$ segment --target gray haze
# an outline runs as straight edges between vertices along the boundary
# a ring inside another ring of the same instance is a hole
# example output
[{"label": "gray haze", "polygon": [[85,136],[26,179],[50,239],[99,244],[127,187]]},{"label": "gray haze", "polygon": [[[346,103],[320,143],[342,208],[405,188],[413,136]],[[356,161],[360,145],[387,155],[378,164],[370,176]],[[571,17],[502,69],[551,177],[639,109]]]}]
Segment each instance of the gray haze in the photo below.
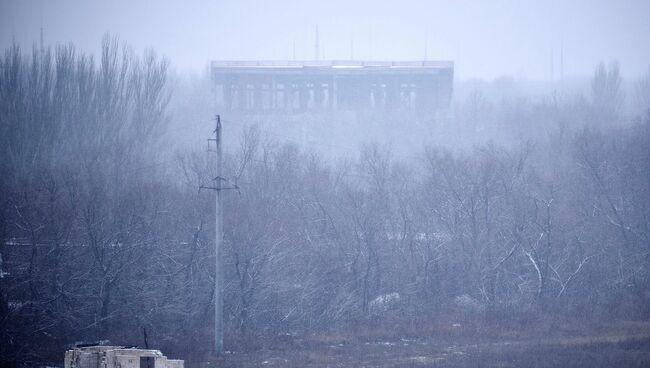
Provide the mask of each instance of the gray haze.
[{"label": "gray haze", "polygon": [[184,359],[188,368],[239,367],[538,367],[650,367],[650,20],[650,1],[498,1],[200,1],[0,1],[0,236],[0,368],[119,368],[106,349],[103,358],[64,353],[70,347],[98,343],[159,349],[168,357]]},{"label": "gray haze", "polygon": [[321,58],[333,59],[361,58],[368,59],[420,59],[425,58],[455,60],[457,77],[490,79],[504,75],[528,79],[558,79],[560,74],[560,52],[564,52],[564,75],[588,75],[599,61],[619,61],[624,77],[636,77],[647,71],[650,52],[648,40],[650,33],[650,2],[642,0],[504,1],[396,1],[374,0],[349,1],[339,0],[322,1],[258,0],[230,1],[85,1],[77,0],[43,1],[30,0],[22,1],[2,0],[0,7],[0,46],[5,49],[14,39],[23,45],[38,41],[42,24],[46,43],[71,42],[85,51],[97,51],[101,36],[107,32],[119,36],[137,49],[151,47],[172,60],[174,69],[200,71],[213,59],[292,59],[295,51],[297,59],[314,58],[315,28],[319,25]]}]

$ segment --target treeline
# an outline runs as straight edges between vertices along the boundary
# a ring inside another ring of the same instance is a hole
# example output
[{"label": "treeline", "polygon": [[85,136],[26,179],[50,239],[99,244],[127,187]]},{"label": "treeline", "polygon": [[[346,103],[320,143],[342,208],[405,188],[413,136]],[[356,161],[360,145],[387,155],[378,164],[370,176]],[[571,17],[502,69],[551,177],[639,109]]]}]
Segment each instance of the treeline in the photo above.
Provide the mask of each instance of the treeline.
[{"label": "treeline", "polygon": [[[535,120],[576,117],[545,129],[544,135],[507,149],[492,143],[462,153],[432,146],[407,159],[394,157],[379,145],[364,146],[356,159],[331,161],[293,145],[273,143],[253,128],[241,137],[239,147],[226,155],[226,178],[239,189],[225,193],[226,299],[226,349],[241,350],[250,339],[318,332],[346,331],[387,320],[416,324],[452,315],[456,318],[515,318],[519,316],[647,319],[650,315],[650,113],[637,118],[634,123],[617,126],[620,102],[605,100],[566,115],[558,105],[543,104],[516,116],[522,125]],[[197,189],[212,184],[214,165],[202,146],[192,152],[160,157],[157,137],[164,131],[169,93],[167,63],[150,53],[140,58],[111,38],[105,38],[98,62],[70,46],[33,50],[29,56],[16,46],[6,51],[0,67],[0,119],[2,159],[0,181],[0,361],[26,365],[39,361],[61,361],[63,348],[71,342],[108,339],[117,344],[143,344],[143,329],[147,329],[149,344],[174,357],[197,358],[210,352],[214,271],[214,193]],[[593,90],[616,95],[617,70],[611,68],[595,72]]]},{"label": "treeline", "polygon": [[[109,336],[108,330],[121,330],[113,323],[118,319],[123,326],[145,316],[147,293],[156,291],[130,282],[148,282],[133,273],[138,271],[148,279],[155,278],[149,256],[162,240],[156,232],[164,198],[158,188],[159,178],[140,170],[154,159],[151,148],[164,123],[169,92],[166,88],[167,62],[150,53],[140,57],[108,35],[103,42],[99,61],[68,44],[54,48],[34,47],[31,53],[24,53],[17,44],[6,50],[0,64],[0,237],[0,342],[0,361],[17,361],[29,365],[31,361],[60,361],[63,346],[80,339]],[[135,302],[145,308],[136,312],[133,308]],[[117,316],[129,316],[128,321]]]}]

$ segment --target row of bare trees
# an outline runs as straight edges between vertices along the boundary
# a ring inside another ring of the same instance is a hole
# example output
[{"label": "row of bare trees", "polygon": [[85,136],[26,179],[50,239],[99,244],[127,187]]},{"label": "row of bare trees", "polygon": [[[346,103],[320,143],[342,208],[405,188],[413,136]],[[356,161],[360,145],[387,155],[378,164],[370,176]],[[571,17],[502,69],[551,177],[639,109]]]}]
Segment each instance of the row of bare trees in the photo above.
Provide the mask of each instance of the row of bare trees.
[{"label": "row of bare trees", "polygon": [[0,359],[26,361],[43,358],[42,353],[61,347],[72,338],[104,334],[118,324],[131,322],[131,318],[146,319],[149,308],[146,303],[155,292],[146,286],[156,277],[152,270],[159,266],[156,249],[163,239],[156,226],[166,215],[164,198],[151,171],[141,169],[151,162],[153,141],[164,121],[169,92],[165,87],[168,63],[151,53],[139,58],[113,38],[106,35],[98,61],[68,45],[51,48],[34,48],[31,54],[24,53],[17,44],[8,49],[0,62],[0,149],[1,163],[0,254],[2,258],[0,304]]},{"label": "row of bare trees", "polygon": [[547,312],[558,314],[621,317],[647,317],[650,285],[648,227],[648,160],[648,122],[618,131],[608,131],[608,136],[588,131],[580,132],[562,147],[526,145],[509,151],[490,144],[464,154],[452,154],[442,148],[428,148],[418,161],[400,162],[376,146],[365,147],[356,161],[332,165],[288,147],[259,146],[255,152],[230,158],[246,169],[234,169],[242,192],[228,196],[227,237],[231,265],[227,288],[231,325],[244,333],[250,329],[290,330],[341,328],[376,313],[372,306],[383,301],[382,296],[399,293],[399,301],[390,307],[400,316],[431,318],[441,311],[468,307],[470,312],[492,313]]},{"label": "row of bare trees", "polygon": [[[406,160],[377,145],[366,145],[355,159],[328,160],[295,145],[274,143],[254,128],[246,131],[237,149],[229,151],[225,160],[227,179],[240,188],[225,195],[226,292],[226,337],[231,349],[242,349],[236,338],[350,329],[362,323],[376,320],[425,321],[460,312],[477,317],[502,317],[525,314],[648,319],[650,312],[650,115],[623,127],[548,127],[547,136],[507,148],[491,143],[464,152],[429,146]],[[142,344],[142,329],[147,329],[150,345],[163,348],[168,354],[192,359],[210,351],[214,272],[214,193],[196,190],[215,176],[210,161],[203,150],[159,157],[157,138],[164,130],[169,92],[166,61],[150,53],[139,57],[107,36],[98,62],[70,46],[35,50],[28,56],[16,46],[7,50],[0,64],[0,169],[0,360],[24,363],[60,360],[62,348],[75,341],[109,339],[118,344]],[[517,115],[525,123],[545,112]],[[580,112],[585,120],[595,115],[593,110]]]}]

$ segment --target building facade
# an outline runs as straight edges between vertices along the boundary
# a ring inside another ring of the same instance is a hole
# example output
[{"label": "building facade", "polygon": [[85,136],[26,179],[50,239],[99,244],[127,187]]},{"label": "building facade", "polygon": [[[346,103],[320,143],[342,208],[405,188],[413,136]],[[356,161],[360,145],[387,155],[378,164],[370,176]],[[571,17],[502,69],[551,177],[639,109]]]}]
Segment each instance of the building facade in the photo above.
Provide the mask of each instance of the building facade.
[{"label": "building facade", "polygon": [[406,110],[426,112],[434,112],[448,107],[452,94],[454,62],[437,61],[380,62],[376,61],[212,61],[211,69],[217,108],[222,111],[249,113],[277,112],[290,114],[295,113],[340,110]]}]

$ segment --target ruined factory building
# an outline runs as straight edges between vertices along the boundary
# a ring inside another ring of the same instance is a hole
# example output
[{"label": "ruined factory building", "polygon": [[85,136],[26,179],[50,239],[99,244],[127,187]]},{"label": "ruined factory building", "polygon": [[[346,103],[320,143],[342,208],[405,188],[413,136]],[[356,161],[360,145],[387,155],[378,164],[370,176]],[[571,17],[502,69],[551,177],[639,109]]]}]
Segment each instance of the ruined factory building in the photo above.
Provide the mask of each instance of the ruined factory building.
[{"label": "ruined factory building", "polygon": [[452,61],[414,61],[392,62],[366,61],[212,61],[211,68],[217,107],[222,111],[249,113],[267,112],[290,113],[345,110],[407,110],[427,112],[434,112],[447,107],[451,98],[454,66]]}]

